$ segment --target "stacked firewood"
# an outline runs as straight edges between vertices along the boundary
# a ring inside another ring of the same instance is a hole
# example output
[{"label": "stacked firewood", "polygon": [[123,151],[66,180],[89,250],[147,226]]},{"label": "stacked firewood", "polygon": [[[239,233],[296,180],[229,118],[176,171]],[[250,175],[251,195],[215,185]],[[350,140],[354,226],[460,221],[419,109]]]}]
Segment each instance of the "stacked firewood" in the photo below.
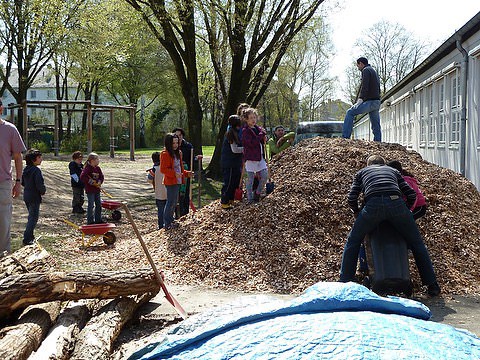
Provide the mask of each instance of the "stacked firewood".
[{"label": "stacked firewood", "polygon": [[119,334],[124,324],[130,319],[137,308],[158,293],[159,287],[151,271],[90,271],[62,272],[56,271],[55,262],[48,252],[36,245],[24,247],[12,254],[0,259],[0,327],[0,356],[3,359],[108,359],[113,342]]}]

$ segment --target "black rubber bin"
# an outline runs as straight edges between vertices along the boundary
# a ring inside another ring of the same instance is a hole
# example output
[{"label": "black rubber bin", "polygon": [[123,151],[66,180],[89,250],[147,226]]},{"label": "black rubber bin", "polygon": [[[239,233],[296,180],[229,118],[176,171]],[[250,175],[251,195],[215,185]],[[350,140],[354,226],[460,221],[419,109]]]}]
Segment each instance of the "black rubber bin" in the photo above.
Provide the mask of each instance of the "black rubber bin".
[{"label": "black rubber bin", "polygon": [[392,295],[403,294],[409,297],[412,295],[412,283],[410,277],[408,254],[408,250],[406,242],[400,234],[387,222],[383,222],[365,238],[365,245],[368,268],[368,278],[365,279],[364,284],[377,294],[382,295]]}]

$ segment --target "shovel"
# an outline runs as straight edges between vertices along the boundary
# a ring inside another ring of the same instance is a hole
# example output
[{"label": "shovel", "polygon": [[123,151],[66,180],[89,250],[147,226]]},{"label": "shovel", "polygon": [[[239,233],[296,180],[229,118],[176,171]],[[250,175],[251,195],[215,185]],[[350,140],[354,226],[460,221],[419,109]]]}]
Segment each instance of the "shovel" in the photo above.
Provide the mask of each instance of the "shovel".
[{"label": "shovel", "polygon": [[[193,188],[193,176],[190,178],[189,197],[189,205],[193,212],[196,212],[196,209],[194,205],[192,200]],[[193,168],[194,155],[194,151],[192,147],[191,151],[190,162],[190,170],[193,175]]]},{"label": "shovel", "polygon": [[163,276],[159,273],[157,268],[151,256],[141,235],[137,228],[135,223],[129,210],[126,203],[123,203],[123,207],[128,218],[139,240],[147,258],[154,272],[156,278],[160,286],[164,293],[167,300],[175,309],[182,318],[185,319],[189,316],[188,315],[181,305],[178,302],[169,292],[163,280]]},{"label": "shovel", "polygon": [[266,193],[267,195],[273,192],[274,190],[275,185],[270,176],[270,169],[268,157],[266,151],[266,147],[264,143],[263,147],[264,149],[264,153],[266,160],[267,169],[268,175],[268,180],[266,184]]}]

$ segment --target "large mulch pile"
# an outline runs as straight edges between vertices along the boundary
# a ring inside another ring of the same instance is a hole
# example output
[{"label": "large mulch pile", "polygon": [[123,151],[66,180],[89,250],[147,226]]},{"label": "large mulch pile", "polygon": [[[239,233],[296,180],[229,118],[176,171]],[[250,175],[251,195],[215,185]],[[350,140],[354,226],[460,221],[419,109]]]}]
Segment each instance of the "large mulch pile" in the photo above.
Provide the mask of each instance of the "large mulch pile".
[{"label": "large mulch pile", "polygon": [[[473,184],[456,173],[424,161],[419,154],[407,150],[400,145],[368,142],[356,140],[314,138],[305,141],[283,152],[271,165],[272,179],[275,183],[275,191],[258,204],[248,205],[242,203],[227,211],[221,209],[217,201],[182,219],[180,228],[167,232],[162,230],[148,233],[144,237],[155,261],[165,273],[168,282],[180,284],[199,284],[242,291],[271,291],[283,293],[296,293],[319,281],[338,281],[343,246],[353,221],[346,198],[354,174],[365,165],[367,156],[377,153],[389,160],[399,159],[404,167],[415,175],[429,203],[427,214],[418,224],[430,254],[444,294],[480,294],[480,221],[480,195]],[[133,234],[127,241],[118,241],[113,252],[79,252],[70,254],[72,258],[84,256],[97,268],[123,268],[148,266],[143,253]],[[416,293],[422,291],[418,274],[411,256],[411,273]]]}]

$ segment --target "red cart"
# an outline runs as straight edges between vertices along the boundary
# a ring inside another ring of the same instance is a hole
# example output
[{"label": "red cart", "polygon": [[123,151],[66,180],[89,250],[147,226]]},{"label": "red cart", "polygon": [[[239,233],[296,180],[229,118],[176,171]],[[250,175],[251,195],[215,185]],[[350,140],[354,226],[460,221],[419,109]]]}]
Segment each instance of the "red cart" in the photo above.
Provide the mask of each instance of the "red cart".
[{"label": "red cart", "polygon": [[[115,243],[116,237],[112,230],[115,226],[115,224],[109,223],[93,224],[87,225],[83,225],[79,226],[65,219],[64,222],[82,232],[82,247],[88,247],[92,245],[100,236],[103,236],[103,242],[107,245],[111,245]],[[85,235],[92,235],[88,241],[85,240]]]},{"label": "red cart", "polygon": [[122,215],[120,211],[118,209],[124,205],[120,202],[111,200],[102,200],[101,203],[102,208],[106,209],[106,210],[110,211],[111,218],[115,221],[119,221],[120,220]]}]

